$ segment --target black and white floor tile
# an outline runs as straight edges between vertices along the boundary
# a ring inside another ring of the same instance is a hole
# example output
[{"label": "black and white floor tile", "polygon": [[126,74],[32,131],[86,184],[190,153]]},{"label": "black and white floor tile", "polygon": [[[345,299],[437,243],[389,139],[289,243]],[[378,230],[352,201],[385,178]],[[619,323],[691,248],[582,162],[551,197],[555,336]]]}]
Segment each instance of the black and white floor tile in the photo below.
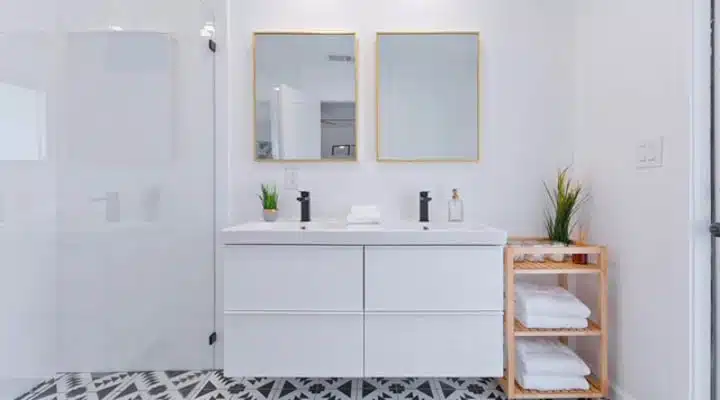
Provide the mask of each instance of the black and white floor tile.
[{"label": "black and white floor tile", "polygon": [[88,373],[72,373],[62,374],[37,386],[15,400],[507,400],[497,380],[485,378],[374,378],[361,379],[339,378],[228,378],[218,371],[149,371],[144,372]]}]

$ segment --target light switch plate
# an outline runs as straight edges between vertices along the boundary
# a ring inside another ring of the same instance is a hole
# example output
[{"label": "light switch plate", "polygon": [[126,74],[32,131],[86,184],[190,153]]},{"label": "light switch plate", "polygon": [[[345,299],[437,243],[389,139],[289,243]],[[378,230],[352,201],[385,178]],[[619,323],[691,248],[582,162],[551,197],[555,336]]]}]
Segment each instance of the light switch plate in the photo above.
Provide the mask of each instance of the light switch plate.
[{"label": "light switch plate", "polygon": [[637,144],[635,153],[636,155],[636,169],[642,169],[662,167],[663,163],[663,136],[650,139],[644,140]]}]

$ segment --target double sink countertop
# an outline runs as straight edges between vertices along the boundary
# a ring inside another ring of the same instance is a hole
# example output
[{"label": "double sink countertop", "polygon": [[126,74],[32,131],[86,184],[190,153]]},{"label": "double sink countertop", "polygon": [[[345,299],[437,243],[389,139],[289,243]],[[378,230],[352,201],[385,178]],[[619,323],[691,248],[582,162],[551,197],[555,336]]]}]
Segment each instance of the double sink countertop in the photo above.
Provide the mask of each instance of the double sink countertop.
[{"label": "double sink countertop", "polygon": [[390,222],[374,225],[348,225],[345,221],[325,220],[306,222],[284,220],[273,222],[249,222],[221,230],[220,241],[226,245],[454,245],[499,246],[506,245],[508,233],[485,225],[474,225],[448,222],[440,223],[424,223],[409,221]]}]

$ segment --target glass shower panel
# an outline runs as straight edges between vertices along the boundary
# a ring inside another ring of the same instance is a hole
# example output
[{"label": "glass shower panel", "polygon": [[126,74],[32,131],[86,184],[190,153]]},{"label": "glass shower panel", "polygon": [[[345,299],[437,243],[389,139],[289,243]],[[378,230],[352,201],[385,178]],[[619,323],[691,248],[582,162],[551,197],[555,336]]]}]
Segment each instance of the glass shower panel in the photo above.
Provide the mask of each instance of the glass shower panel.
[{"label": "glass shower panel", "polygon": [[59,294],[58,339],[60,368],[64,371],[108,371],[212,368],[213,354],[207,340],[214,327],[214,153],[212,88],[213,56],[199,31],[203,24],[198,15],[198,24],[188,31],[170,32],[119,30],[67,33],[63,39],[63,128],[58,141],[59,160],[58,164]]},{"label": "glass shower panel", "polygon": [[54,122],[58,101],[54,72],[56,68],[56,40],[49,33],[0,33],[0,398],[13,398],[21,391],[56,373],[55,270],[55,176],[52,140]]}]

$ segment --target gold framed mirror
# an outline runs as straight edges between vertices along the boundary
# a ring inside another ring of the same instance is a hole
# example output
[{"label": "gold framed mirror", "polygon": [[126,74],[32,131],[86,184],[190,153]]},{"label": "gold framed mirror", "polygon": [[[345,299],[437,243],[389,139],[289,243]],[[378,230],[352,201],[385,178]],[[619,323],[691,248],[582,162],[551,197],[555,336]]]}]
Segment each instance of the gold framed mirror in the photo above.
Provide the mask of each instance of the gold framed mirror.
[{"label": "gold framed mirror", "polygon": [[271,32],[254,32],[253,37],[253,93],[254,137],[253,156],[256,161],[295,162],[323,162],[328,161],[351,162],[357,161],[358,77],[357,59],[358,51],[356,34],[352,32],[306,31],[275,31]]},{"label": "gold framed mirror", "polygon": [[480,108],[480,66],[481,40],[478,32],[378,32],[376,36],[376,141],[377,161],[385,162],[478,162],[480,158],[481,129]]}]

